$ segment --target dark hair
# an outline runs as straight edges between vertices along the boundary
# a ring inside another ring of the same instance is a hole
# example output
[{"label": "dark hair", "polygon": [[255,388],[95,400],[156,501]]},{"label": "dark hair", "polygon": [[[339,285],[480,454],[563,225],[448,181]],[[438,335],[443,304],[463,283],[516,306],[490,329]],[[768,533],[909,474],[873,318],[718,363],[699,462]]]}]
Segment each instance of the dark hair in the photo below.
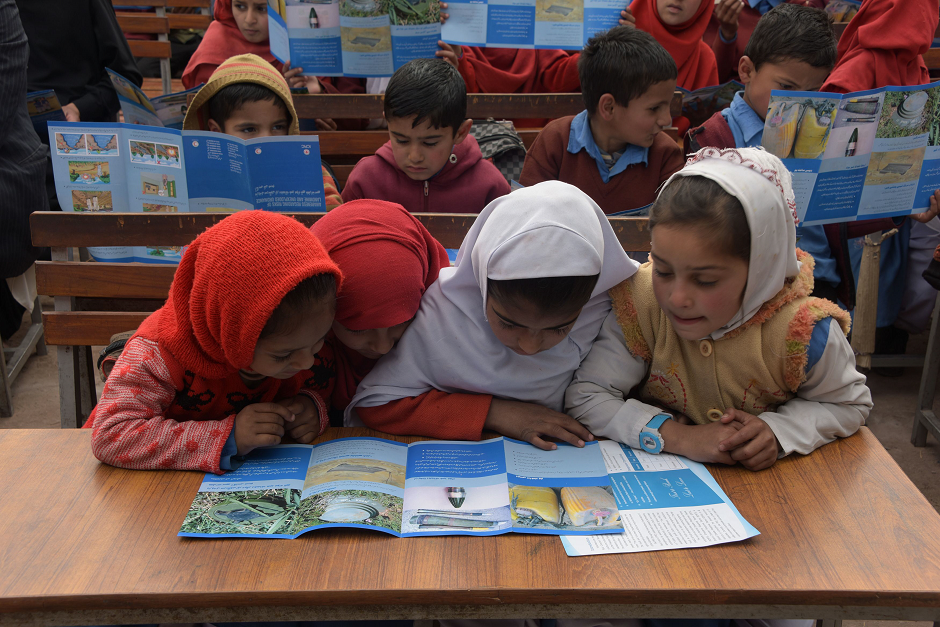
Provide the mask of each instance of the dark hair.
[{"label": "dark hair", "polygon": [[642,95],[656,83],[677,79],[677,67],[673,58],[652,35],[630,26],[617,26],[606,32],[597,34],[588,41],[580,55],[578,67],[582,93],[586,109],[591,116],[596,112],[600,97],[609,92],[620,106],[628,106],[629,101]]},{"label": "dark hair", "polygon": [[287,293],[273,312],[261,332],[259,340],[270,336],[289,333],[294,330],[303,318],[307,316],[310,310],[329,301],[335,301],[336,295],[336,283],[335,276],[330,273],[322,273],[307,278],[301,281]]},{"label": "dark hair", "polygon": [[384,111],[386,119],[415,116],[412,128],[425,120],[434,128],[453,127],[455,134],[466,118],[467,98],[465,82],[456,68],[441,59],[415,59],[405,64],[394,73],[387,86],[384,97]]},{"label": "dark hair", "polygon": [[489,296],[504,305],[518,306],[533,306],[542,313],[551,315],[569,313],[581,308],[589,301],[600,275],[580,276],[550,277],[509,280],[487,280],[487,292]]},{"label": "dark hair", "polygon": [[751,246],[751,235],[745,212],[739,200],[721,187],[716,181],[700,176],[682,176],[676,178],[663,189],[650,209],[649,224],[650,231],[660,225],[696,226],[699,233],[707,237],[720,249],[749,263]]},{"label": "dark hair", "polygon": [[261,101],[274,101],[282,110],[285,116],[289,118],[290,114],[286,105],[276,93],[267,87],[253,83],[235,83],[224,87],[211,97],[207,103],[208,111],[208,118],[213,120],[223,128],[228,119],[245,104]]},{"label": "dark hair", "polygon": [[755,68],[759,69],[764,63],[778,63],[790,60],[802,61],[815,68],[833,68],[836,62],[838,42],[833,32],[831,16],[825,10],[784,3],[769,11],[760,18],[744,50],[744,55],[749,57]]}]

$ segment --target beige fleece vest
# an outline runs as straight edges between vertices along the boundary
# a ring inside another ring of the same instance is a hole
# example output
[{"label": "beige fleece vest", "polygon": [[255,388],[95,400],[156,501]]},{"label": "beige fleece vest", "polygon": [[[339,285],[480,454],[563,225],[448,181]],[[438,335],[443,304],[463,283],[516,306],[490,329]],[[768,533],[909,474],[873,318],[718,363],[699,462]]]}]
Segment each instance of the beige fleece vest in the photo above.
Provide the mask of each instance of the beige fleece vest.
[{"label": "beige fleece vest", "polygon": [[726,409],[736,408],[755,415],[775,409],[793,397],[804,380],[808,346],[813,328],[818,321],[831,315],[848,334],[850,320],[847,313],[829,301],[809,296],[813,287],[812,271],[814,263],[809,255],[798,250],[798,257],[802,263],[800,275],[788,280],[783,289],[744,324],[716,341],[709,339],[693,341],[680,339],[653,295],[651,263],[644,264],[635,275],[610,290],[614,309],[631,353],[649,363],[649,376],[639,389],[640,400],[683,413],[699,425],[720,419]]}]

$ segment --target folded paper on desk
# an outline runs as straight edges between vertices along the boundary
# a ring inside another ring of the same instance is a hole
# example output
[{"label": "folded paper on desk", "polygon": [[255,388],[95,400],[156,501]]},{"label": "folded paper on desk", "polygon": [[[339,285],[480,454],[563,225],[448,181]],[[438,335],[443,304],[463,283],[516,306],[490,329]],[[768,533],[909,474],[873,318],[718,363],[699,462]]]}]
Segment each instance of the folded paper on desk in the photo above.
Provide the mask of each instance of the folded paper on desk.
[{"label": "folded paper on desk", "polygon": [[257,537],[294,538],[307,531],[327,527],[353,527],[375,529],[399,536],[446,535],[490,535],[511,532],[584,535],[622,533],[620,515],[599,443],[590,441],[583,449],[560,443],[556,451],[544,451],[529,444],[505,438],[476,442],[431,441],[408,444],[374,438],[346,438],[315,445],[283,445],[254,451],[239,469],[222,476],[207,474],[178,535],[194,537]]},{"label": "folded paper on desk", "polygon": [[702,464],[671,454],[652,455],[612,441],[600,443],[625,532],[621,534],[593,537],[566,536],[562,538],[566,552],[571,556],[625,553],[708,546],[747,539],[759,534],[740,514],[708,471]]}]

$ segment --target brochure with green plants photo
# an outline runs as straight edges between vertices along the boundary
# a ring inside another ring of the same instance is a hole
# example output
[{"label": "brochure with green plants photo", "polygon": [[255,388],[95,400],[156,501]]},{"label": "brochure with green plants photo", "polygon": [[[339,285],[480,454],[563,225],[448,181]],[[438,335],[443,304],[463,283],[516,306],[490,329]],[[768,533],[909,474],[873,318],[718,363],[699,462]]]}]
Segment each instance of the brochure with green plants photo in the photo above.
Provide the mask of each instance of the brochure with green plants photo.
[{"label": "brochure with green plants photo", "polygon": [[477,442],[430,441],[407,444],[376,438],[345,438],[314,445],[289,444],[252,451],[241,467],[224,475],[207,474],[181,528],[179,536],[295,538],[309,530],[332,527],[370,528],[398,536],[449,535],[490,535],[514,532],[566,535],[621,534],[624,530],[599,442],[588,442],[583,449],[560,443],[555,451],[546,451],[506,437]]}]

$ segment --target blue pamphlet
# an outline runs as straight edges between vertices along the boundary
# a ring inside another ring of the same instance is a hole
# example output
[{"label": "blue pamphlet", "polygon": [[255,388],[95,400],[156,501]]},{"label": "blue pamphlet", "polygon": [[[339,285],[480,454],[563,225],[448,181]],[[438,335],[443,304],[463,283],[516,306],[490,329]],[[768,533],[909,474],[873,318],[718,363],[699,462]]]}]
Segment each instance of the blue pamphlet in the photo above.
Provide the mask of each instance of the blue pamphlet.
[{"label": "blue pamphlet", "polygon": [[461,45],[504,48],[580,50],[592,36],[618,25],[621,12],[625,6],[624,0],[448,0],[449,18],[440,31],[445,42]]},{"label": "blue pamphlet", "polygon": [[391,76],[399,67],[416,58],[434,58],[441,32],[440,0],[273,0],[268,5],[269,36],[271,52],[279,61],[303,68],[303,74],[310,76],[337,76],[374,77]]},{"label": "blue pamphlet", "polygon": [[35,129],[37,133],[41,138],[45,136],[47,123],[51,121],[55,122],[62,121],[67,121],[54,89],[40,91],[27,93],[26,97],[28,113]]},{"label": "blue pamphlet", "polygon": [[762,143],[764,148],[782,159],[792,175],[800,224],[811,225],[910,215],[926,211],[933,192],[940,188],[940,82],[920,86],[893,87],[843,94],[773,91],[765,121]]},{"label": "blue pamphlet", "polygon": [[181,129],[189,104],[201,86],[184,91],[150,98],[140,89],[131,82],[112,70],[108,69],[109,76],[119,99],[125,123]]},{"label": "blue pamphlet", "polygon": [[[64,211],[158,213],[220,211],[227,212],[248,209],[301,212],[326,211],[318,140],[316,136],[281,136],[244,140],[226,134],[127,124],[81,123],[48,124],[57,197]],[[96,259],[103,261],[150,261],[176,263],[182,254],[178,247],[96,247],[90,251]]]},{"label": "blue pamphlet", "polygon": [[588,442],[583,449],[560,443],[556,451],[546,451],[516,440],[500,438],[478,442],[427,441],[407,444],[375,438],[345,438],[314,445],[285,445],[255,450],[239,468],[224,475],[207,474],[178,535],[194,537],[252,537],[295,538],[307,531],[334,526],[373,529],[401,537],[439,535],[492,535],[512,532],[577,535],[620,534],[623,530],[612,484],[598,442]]}]

